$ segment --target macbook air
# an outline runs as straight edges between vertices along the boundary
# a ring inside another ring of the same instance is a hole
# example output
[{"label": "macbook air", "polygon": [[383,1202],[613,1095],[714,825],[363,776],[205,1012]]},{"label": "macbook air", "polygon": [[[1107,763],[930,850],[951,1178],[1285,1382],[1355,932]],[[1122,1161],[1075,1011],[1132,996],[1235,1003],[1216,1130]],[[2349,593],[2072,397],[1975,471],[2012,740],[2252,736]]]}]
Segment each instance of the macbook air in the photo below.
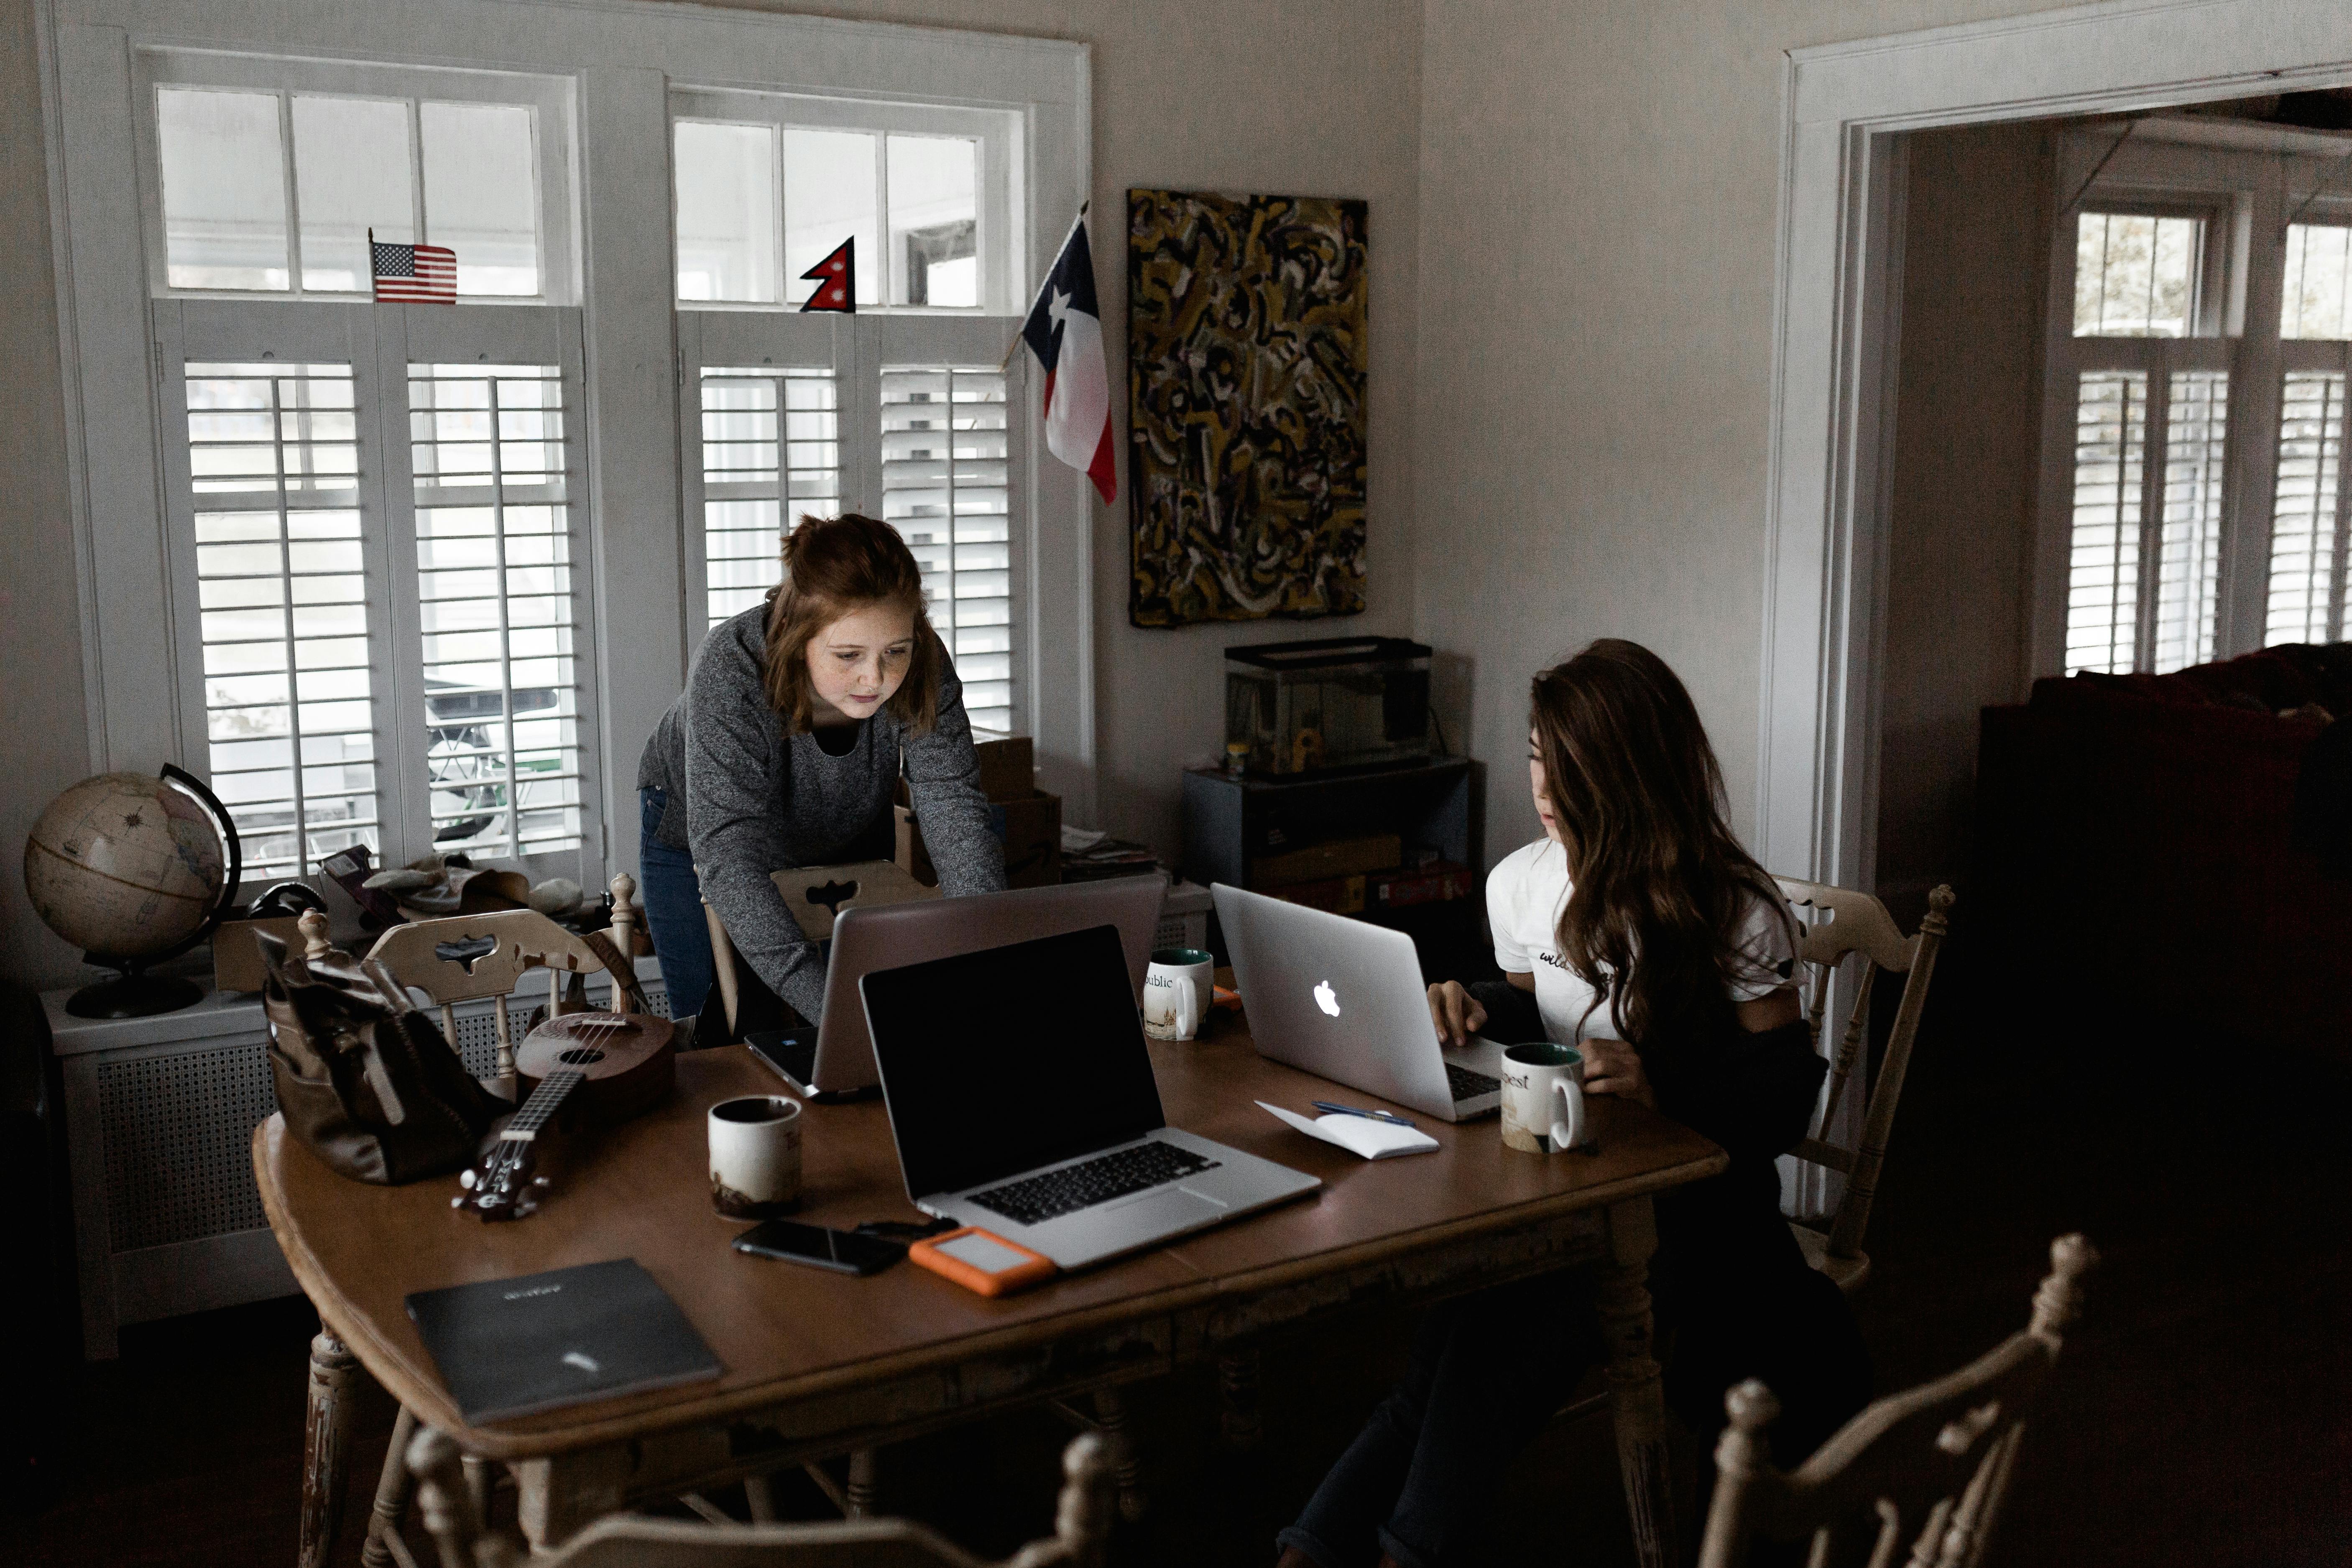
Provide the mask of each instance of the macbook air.
[{"label": "macbook air", "polygon": [[[1125,968],[1134,994],[1142,988],[1167,884],[1166,876],[1157,873],[1084,883],[1020,889],[952,899],[929,900],[843,911],[834,926],[822,1022],[812,1027],[750,1041],[801,1094],[826,1100],[845,1098],[874,1087],[877,1081],[866,1011],[859,996],[859,983],[873,968],[900,966],[1108,923],[1118,928]],[[998,1000],[1008,1007],[1018,1004],[1009,993]]]},{"label": "macbook air", "polygon": [[1452,1122],[1474,1118],[1499,1108],[1502,1045],[1479,1037],[1456,1049],[1441,1046],[1432,1019],[1417,952],[1409,935],[1373,924],[1216,883],[1211,889],[1256,1047],[1264,1056]]},{"label": "macbook air", "polygon": [[1071,1269],[1207,1227],[1317,1189],[1320,1179],[1167,1125],[1118,931],[1108,925],[866,974],[861,984],[895,1142],[910,1199],[926,1213],[981,1227]]}]

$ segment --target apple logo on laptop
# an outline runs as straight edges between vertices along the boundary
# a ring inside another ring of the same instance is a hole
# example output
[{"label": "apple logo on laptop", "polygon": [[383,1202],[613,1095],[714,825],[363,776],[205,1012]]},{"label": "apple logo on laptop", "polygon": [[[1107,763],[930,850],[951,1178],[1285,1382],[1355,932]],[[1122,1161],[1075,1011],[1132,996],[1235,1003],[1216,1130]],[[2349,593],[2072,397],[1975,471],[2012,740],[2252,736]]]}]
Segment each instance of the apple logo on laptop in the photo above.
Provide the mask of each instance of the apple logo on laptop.
[{"label": "apple logo on laptop", "polygon": [[1328,981],[1320,981],[1314,986],[1313,996],[1318,1005],[1323,1013],[1333,1017],[1340,1016],[1341,1010],[1333,989]]}]

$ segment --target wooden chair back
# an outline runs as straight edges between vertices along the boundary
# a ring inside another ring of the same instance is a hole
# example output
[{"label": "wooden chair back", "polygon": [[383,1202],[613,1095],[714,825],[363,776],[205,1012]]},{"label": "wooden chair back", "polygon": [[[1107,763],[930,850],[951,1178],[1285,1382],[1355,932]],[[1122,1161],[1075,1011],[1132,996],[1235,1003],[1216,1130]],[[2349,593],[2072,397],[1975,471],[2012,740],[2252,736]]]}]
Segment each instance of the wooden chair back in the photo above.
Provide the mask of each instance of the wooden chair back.
[{"label": "wooden chair back", "polygon": [[[1874,983],[1880,969],[1906,975],[1905,987],[1854,1149],[1848,1150],[1818,1136],[1805,1139],[1794,1152],[1799,1157],[1840,1172],[1845,1178],[1845,1190],[1828,1234],[1826,1255],[1832,1259],[1858,1260],[1908,1064],[1955,895],[1948,884],[1934,888],[1918,933],[1905,939],[1883,904],[1870,894],[1785,878],[1774,879],[1800,916],[1799,960],[1807,969],[1803,1006],[1817,1046],[1821,1043],[1831,984],[1839,967],[1850,958],[1860,959],[1854,1001],[1829,1074],[1827,1097],[1819,1126],[1824,1135],[1834,1126],[1840,1105],[1867,1042]],[[1859,1284],[1859,1270],[1841,1283]]]},{"label": "wooden chair back", "polygon": [[[533,1556],[517,1540],[485,1529],[480,1504],[466,1484],[460,1451],[447,1436],[425,1428],[407,1448],[425,1525],[436,1542],[444,1568],[992,1568],[990,1561],[975,1557],[921,1525],[900,1520],[860,1520],[793,1524],[720,1524],[621,1516],[598,1521],[558,1550]],[[1063,1454],[1063,1481],[1053,1535],[1026,1545],[996,1568],[1100,1568],[1105,1560],[1115,1505],[1111,1457],[1104,1438],[1089,1432],[1076,1438]]]},{"label": "wooden chair back", "polygon": [[[582,937],[535,910],[516,910],[403,923],[383,931],[367,956],[383,964],[396,982],[422,991],[439,1006],[444,1037],[457,1046],[456,1003],[489,997],[493,1001],[497,1051],[496,1082],[512,1098],[514,1062],[508,1000],[530,969],[545,968],[550,972],[550,1015],[572,1010],[562,994],[565,977],[608,966]],[[623,872],[612,880],[614,906],[611,941],[623,954],[633,952],[643,911],[634,903],[635,879]],[[614,975],[614,1011],[627,1012],[637,985],[634,973]]]},{"label": "wooden chair back", "polygon": [[2081,1235],[2068,1235],[2051,1244],[2052,1268],[2036,1293],[2028,1327],[1959,1372],[1869,1405],[1792,1473],[1771,1466],[1765,1431],[1780,1406],[1764,1384],[1749,1379],[1726,1394],[1730,1421],[1717,1447],[1717,1476],[1700,1556],[1700,1568],[1741,1568],[1756,1538],[1810,1542],[1809,1568],[1885,1568],[1903,1561],[1916,1568],[1974,1568],[1982,1563],[2017,1463],[2021,1441],[2056,1368],[2064,1330],[2079,1314],[2082,1279],[2097,1262],[2097,1253]]}]

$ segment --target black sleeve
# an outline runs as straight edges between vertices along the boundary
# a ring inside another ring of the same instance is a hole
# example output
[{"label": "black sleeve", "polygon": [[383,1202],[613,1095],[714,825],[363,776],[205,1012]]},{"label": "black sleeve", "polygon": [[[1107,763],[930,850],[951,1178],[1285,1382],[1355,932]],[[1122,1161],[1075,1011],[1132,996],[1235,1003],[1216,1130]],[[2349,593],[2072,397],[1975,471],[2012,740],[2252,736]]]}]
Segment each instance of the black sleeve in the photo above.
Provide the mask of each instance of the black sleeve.
[{"label": "black sleeve", "polygon": [[1488,979],[1471,983],[1465,989],[1486,1012],[1486,1021],[1478,1031],[1485,1038],[1509,1045],[1545,1039],[1545,1027],[1534,995],[1501,979]]},{"label": "black sleeve", "polygon": [[1752,1033],[1734,1028],[1693,1047],[1643,1052],[1644,1069],[1657,1091],[1661,1112],[1714,1141],[1734,1156],[1776,1156],[1790,1151],[1809,1133],[1819,1089],[1829,1065],[1816,1053],[1808,1024],[1800,1019],[1772,1029]]}]

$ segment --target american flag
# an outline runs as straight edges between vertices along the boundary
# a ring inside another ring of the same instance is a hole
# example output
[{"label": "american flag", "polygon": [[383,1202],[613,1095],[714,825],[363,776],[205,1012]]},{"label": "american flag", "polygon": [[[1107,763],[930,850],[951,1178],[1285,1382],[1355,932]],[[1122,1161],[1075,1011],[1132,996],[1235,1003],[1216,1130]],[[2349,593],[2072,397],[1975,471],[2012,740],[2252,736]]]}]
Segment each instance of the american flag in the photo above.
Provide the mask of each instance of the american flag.
[{"label": "american flag", "polygon": [[456,267],[454,250],[445,247],[373,241],[371,236],[373,296],[376,302],[435,302],[454,304],[456,296]]}]

